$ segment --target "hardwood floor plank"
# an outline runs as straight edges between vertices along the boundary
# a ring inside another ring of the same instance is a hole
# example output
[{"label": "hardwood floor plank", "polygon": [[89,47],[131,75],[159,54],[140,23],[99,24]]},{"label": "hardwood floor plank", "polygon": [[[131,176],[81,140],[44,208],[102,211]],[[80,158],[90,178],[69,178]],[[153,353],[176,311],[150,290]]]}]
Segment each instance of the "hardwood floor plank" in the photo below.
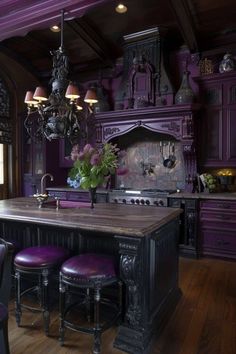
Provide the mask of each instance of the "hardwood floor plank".
[{"label": "hardwood floor plank", "polygon": [[[171,318],[158,338],[154,337],[150,354],[236,354],[236,262],[225,261],[213,259],[201,259],[197,260],[180,258],[180,286],[183,294]],[[24,311],[22,318],[22,327],[18,328],[15,323],[14,312],[14,304],[12,300],[9,309],[9,334],[11,354],[91,354],[91,350],[93,341],[91,336],[86,335],[67,330],[65,340],[65,346],[60,347],[58,340],[58,330],[59,324],[57,311],[53,312],[51,318],[50,337],[45,337],[42,327],[41,315]],[[102,335],[102,354],[126,354],[112,347],[116,332],[116,328],[111,328]]]},{"label": "hardwood floor plank", "polygon": [[220,337],[221,339],[220,354],[235,354],[236,352],[236,318],[234,318],[234,322],[233,323],[227,320],[222,322],[222,333]]},{"label": "hardwood floor plank", "polygon": [[191,320],[186,327],[186,334],[185,341],[182,343],[181,348],[179,354],[188,354],[192,353],[193,354],[197,354],[197,349],[200,337],[201,337],[202,329],[206,320],[207,315],[206,311],[199,310],[195,310]]}]

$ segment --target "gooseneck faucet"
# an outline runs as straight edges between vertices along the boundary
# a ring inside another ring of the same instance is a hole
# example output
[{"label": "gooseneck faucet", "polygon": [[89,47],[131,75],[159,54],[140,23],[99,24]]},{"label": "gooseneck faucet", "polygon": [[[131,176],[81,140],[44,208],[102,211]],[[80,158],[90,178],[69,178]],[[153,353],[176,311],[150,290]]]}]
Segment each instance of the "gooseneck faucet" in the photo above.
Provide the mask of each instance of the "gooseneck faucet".
[{"label": "gooseneck faucet", "polygon": [[45,192],[44,183],[44,179],[48,176],[49,176],[51,181],[55,180],[54,179],[53,175],[49,173],[45,173],[41,178],[41,194],[44,194]]}]

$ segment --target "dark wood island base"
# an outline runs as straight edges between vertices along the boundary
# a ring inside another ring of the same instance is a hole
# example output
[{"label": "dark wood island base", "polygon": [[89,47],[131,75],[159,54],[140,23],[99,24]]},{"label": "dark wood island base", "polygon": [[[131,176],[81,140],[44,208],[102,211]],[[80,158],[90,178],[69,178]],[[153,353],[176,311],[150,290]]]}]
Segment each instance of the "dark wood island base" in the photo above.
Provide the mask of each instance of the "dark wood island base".
[{"label": "dark wood island base", "polygon": [[17,198],[0,201],[0,229],[1,235],[8,240],[14,241],[22,247],[27,247],[32,245],[53,244],[66,246],[75,254],[90,251],[111,254],[119,259],[120,269],[120,276],[125,285],[125,310],[123,321],[120,326],[114,342],[115,347],[125,352],[133,354],[146,354],[150,352],[151,341],[153,333],[158,333],[173,311],[181,294],[178,284],[178,220],[181,209],[134,206],[110,204],[97,204],[94,209],[84,207],[80,208],[73,208],[57,209],[49,204],[40,209],[32,198]]}]

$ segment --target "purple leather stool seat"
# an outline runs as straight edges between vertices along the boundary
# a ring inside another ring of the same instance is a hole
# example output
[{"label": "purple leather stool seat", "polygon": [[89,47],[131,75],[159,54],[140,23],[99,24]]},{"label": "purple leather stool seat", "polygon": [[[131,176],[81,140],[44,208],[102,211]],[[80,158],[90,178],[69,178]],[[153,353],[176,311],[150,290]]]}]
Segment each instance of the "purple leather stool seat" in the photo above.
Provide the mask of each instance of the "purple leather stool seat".
[{"label": "purple leather stool seat", "polygon": [[50,268],[55,266],[59,264],[59,265],[69,257],[69,251],[61,247],[53,246],[40,246],[38,247],[30,247],[22,250],[16,254],[14,261],[15,266],[25,268]]},{"label": "purple leather stool seat", "polygon": [[[59,341],[62,346],[64,343],[65,327],[76,331],[94,335],[94,341],[93,354],[99,354],[101,350],[101,335],[103,331],[111,327],[120,319],[122,310],[122,284],[117,275],[116,263],[113,257],[106,255],[89,253],[72,257],[68,259],[62,264],[60,272],[60,282],[59,286],[60,294],[60,330]],[[69,316],[75,312],[75,306],[79,311],[79,315],[77,319],[81,317],[82,324],[78,324]],[[113,290],[113,297],[108,297],[103,289],[113,284],[113,289],[108,290],[111,292]],[[93,314],[93,324],[90,324],[91,320],[91,313]],[[91,306],[93,303],[93,311],[91,312]],[[81,292],[75,291],[77,287]],[[77,302],[73,297],[77,296]]]},{"label": "purple leather stool seat", "polygon": [[[45,334],[49,335],[50,314],[49,307],[50,309],[49,298],[50,300],[49,292],[49,288],[52,280],[58,283],[59,269],[62,263],[68,258],[70,254],[68,250],[62,247],[49,245],[47,246],[38,246],[26,248],[20,251],[16,254],[14,259],[16,284],[15,288],[16,296],[16,307],[15,311],[16,321],[19,327],[23,308],[34,311],[40,311],[43,315],[43,319]],[[33,291],[38,293],[37,298],[40,303],[36,306],[30,306],[22,301],[23,296]],[[27,276],[28,274],[30,282],[34,281],[34,286],[27,287],[27,289],[23,289],[22,282],[22,275]]]},{"label": "purple leather stool seat", "polygon": [[76,283],[85,282],[93,284],[93,283],[98,281],[103,282],[117,281],[115,263],[113,258],[105,255],[91,254],[83,254],[70,258],[64,262],[61,268],[61,274],[64,278],[64,281],[67,277],[67,279]]}]

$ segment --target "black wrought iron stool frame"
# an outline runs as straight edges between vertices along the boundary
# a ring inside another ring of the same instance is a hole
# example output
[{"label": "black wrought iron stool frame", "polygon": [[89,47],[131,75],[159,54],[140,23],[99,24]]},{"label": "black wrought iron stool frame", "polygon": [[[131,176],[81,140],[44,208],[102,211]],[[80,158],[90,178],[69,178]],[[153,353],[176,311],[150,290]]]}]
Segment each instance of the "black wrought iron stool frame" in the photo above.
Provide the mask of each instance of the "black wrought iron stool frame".
[{"label": "black wrought iron stool frame", "polygon": [[[43,316],[44,330],[47,337],[49,334],[50,315],[49,308],[49,295],[48,290],[49,278],[55,271],[55,267],[51,268],[47,267],[47,268],[41,267],[43,268],[31,269],[24,269],[23,267],[19,267],[15,266],[15,292],[16,296],[15,303],[15,315],[17,324],[19,327],[21,320],[22,312],[21,308],[27,309],[34,312],[42,312]],[[36,290],[39,300],[39,307],[35,307],[24,304],[21,303],[21,298],[25,295]],[[31,287],[26,289],[21,293],[21,275],[25,274],[38,277],[37,284]]]},{"label": "black wrought iron stool frame", "polygon": [[[60,302],[59,301],[60,317],[59,340],[61,345],[64,345],[65,327],[76,331],[94,335],[94,339],[93,354],[101,354],[101,336],[103,332],[121,319],[122,311],[122,282],[118,279],[113,278],[106,281],[93,281],[81,283],[77,281],[69,280],[60,273],[59,280]],[[94,327],[92,328],[77,325],[67,320],[66,321],[66,316],[71,309],[77,304],[83,305],[86,309],[88,323],[90,320],[90,302],[94,302]],[[109,299],[101,296],[101,290],[115,283],[118,284],[118,304],[114,303]],[[71,304],[66,304],[66,296],[71,294],[69,287],[83,289],[85,290],[83,298]],[[114,310],[114,315],[110,320],[101,325],[100,320],[100,304],[102,303]],[[91,300],[90,293],[91,289],[93,292],[93,301]]]}]

